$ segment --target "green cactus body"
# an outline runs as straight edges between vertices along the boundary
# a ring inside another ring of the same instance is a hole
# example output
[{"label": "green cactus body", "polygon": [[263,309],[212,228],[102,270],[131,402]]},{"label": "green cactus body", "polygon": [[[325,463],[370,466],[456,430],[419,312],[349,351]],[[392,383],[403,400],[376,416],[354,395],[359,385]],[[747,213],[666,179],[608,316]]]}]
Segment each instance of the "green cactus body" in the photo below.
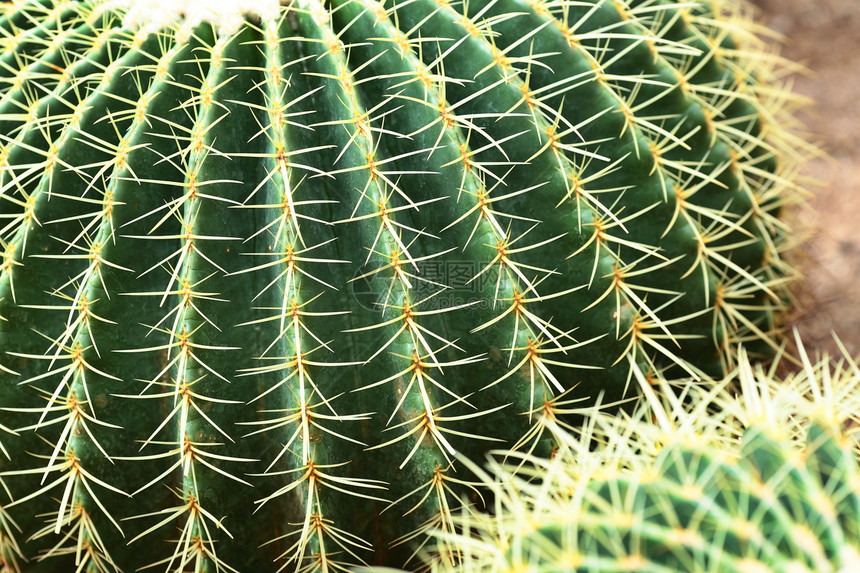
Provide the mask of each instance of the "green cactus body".
[{"label": "green cactus body", "polygon": [[657,370],[720,373],[734,364],[734,343],[746,341],[773,348],[790,271],[780,257],[789,237],[777,214],[797,196],[792,178],[804,148],[791,139],[771,85],[781,63],[759,51],[741,8],[730,2],[477,2],[340,0],[260,3],[261,11],[215,24],[201,19],[142,25],[114,3],[41,0],[4,4],[0,10],[0,550],[5,571],[129,571],[148,566],[167,571],[333,570],[369,560],[402,564],[434,527],[452,528],[451,508],[468,489],[468,475],[454,464],[455,452],[477,455],[493,445],[516,444],[535,452],[548,447],[536,412],[562,412],[570,399],[619,399]]},{"label": "green cactus body", "polygon": [[835,365],[826,358],[783,380],[742,362],[739,376],[743,394],[738,397],[736,385],[718,382],[706,387],[685,386],[677,393],[662,379],[663,396],[651,395],[625,418],[593,409],[587,425],[573,433],[556,424],[551,426],[560,446],[553,460],[511,451],[491,462],[492,476],[483,477],[493,488],[497,505],[493,514],[464,516],[463,532],[447,538],[447,543],[467,548],[459,568],[431,562],[434,571],[483,572],[641,571],[658,572],[849,572],[860,567],[860,453],[855,425],[860,407],[860,377],[855,363],[849,360]]},{"label": "green cactus body", "polygon": [[515,563],[530,564],[540,571],[736,571],[741,572],[790,571],[805,572],[852,571],[860,562],[857,529],[858,517],[858,460],[851,448],[840,444],[845,439],[819,426],[811,426],[806,463],[798,463],[798,454],[754,427],[746,433],[740,460],[714,458],[700,450],[676,445],[663,451],[647,476],[626,475],[611,479],[598,479],[591,483],[576,519],[542,527],[523,543],[523,552],[508,556],[514,569]]}]

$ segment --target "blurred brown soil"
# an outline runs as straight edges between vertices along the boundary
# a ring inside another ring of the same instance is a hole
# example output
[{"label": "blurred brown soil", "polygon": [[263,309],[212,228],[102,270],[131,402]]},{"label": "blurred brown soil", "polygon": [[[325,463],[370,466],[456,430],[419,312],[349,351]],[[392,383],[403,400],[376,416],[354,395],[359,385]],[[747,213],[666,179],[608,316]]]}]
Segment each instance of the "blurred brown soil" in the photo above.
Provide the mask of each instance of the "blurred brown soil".
[{"label": "blurred brown soil", "polygon": [[794,258],[805,278],[797,288],[798,305],[789,324],[798,329],[808,350],[819,349],[839,353],[831,333],[835,333],[853,357],[860,355],[860,0],[755,0],[761,21],[785,37],[782,55],[805,66],[809,73],[794,75],[795,91],[814,100],[815,104],[804,112],[803,121],[831,158],[814,159],[809,165],[809,174],[821,183],[809,188],[816,194],[811,204],[813,212],[799,212],[800,223],[808,227],[811,236]]}]

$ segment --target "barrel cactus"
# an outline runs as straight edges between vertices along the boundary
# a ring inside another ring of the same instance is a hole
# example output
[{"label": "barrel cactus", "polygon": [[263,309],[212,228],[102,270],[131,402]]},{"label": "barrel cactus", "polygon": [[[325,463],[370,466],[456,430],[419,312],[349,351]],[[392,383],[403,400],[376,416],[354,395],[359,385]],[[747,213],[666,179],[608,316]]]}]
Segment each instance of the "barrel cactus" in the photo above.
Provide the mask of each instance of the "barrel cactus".
[{"label": "barrel cactus", "polygon": [[579,399],[620,400],[658,371],[696,377],[733,368],[739,341],[764,354],[778,346],[779,318],[792,272],[782,255],[791,237],[779,215],[797,196],[796,169],[806,152],[787,118],[795,101],[780,87],[784,65],[759,42],[744,1],[414,1],[168,2],[25,0],[0,5],[0,553],[5,571],[260,571],[345,569],[350,563],[407,561],[435,527],[452,528],[452,509],[471,485],[454,460],[504,443],[537,453],[548,448],[538,412],[560,412]]},{"label": "barrel cactus", "polygon": [[586,432],[576,435],[551,422],[560,444],[557,456],[551,460],[515,453],[497,460],[486,482],[493,482],[497,506],[494,515],[473,515],[464,521],[465,534],[445,541],[464,550],[463,563],[455,569],[436,563],[435,572],[482,573],[567,571],[734,572],[844,573],[860,570],[860,444],[856,425],[860,416],[860,370],[849,360],[833,365],[826,358],[783,380],[744,363],[739,377],[744,394],[739,397],[731,384],[719,383],[715,387],[687,386],[681,395],[668,389],[661,399],[654,398],[625,420],[595,411]]}]

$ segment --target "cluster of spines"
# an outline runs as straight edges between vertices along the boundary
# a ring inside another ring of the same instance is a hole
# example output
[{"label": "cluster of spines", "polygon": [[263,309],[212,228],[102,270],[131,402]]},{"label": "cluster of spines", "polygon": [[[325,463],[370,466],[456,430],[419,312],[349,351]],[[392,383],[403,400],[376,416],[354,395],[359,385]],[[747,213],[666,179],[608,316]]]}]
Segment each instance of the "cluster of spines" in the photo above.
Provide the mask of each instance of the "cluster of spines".
[{"label": "cluster of spines", "polygon": [[492,515],[465,515],[458,522],[464,533],[444,536],[445,545],[463,548],[457,569],[431,562],[434,571],[542,571],[546,570],[677,571],[848,571],[860,564],[860,463],[856,431],[859,369],[848,356],[834,362],[826,356],[814,364],[800,349],[804,368],[781,381],[770,371],[751,366],[744,352],[740,352],[737,376],[744,395],[736,395],[737,379],[718,382],[715,387],[674,386],[662,379],[663,396],[643,400],[628,418],[592,409],[586,414],[587,424],[574,431],[549,422],[559,444],[552,460],[515,451],[499,452],[484,480],[491,483],[496,505]]},{"label": "cluster of spines", "polygon": [[[521,20],[499,2],[464,17],[446,2],[424,4],[427,11],[404,32],[390,22],[407,19],[406,8],[373,3],[340,3],[331,11],[312,1],[297,17],[311,20],[322,36],[302,41],[323,48],[304,55],[329,71],[293,74],[325,78],[341,97],[330,98],[337,120],[306,113],[292,117],[288,106],[310,100],[283,101],[290,69],[301,69],[302,60],[280,61],[274,55],[279,44],[297,41],[278,34],[277,27],[293,25],[286,13],[278,24],[262,23],[261,67],[220,62],[222,48],[244,42],[238,38],[199,39],[189,30],[160,36],[135,101],[131,92],[99,124],[123,127],[110,142],[77,128],[88,102],[119,73],[141,74],[141,66],[129,63],[146,39],[112,31],[110,16],[93,9],[80,17],[71,3],[55,8],[57,22],[67,13],[105,27],[59,77],[53,97],[69,106],[69,117],[40,107],[45,71],[30,72],[30,61],[17,61],[13,81],[40,81],[40,88],[8,90],[23,113],[4,113],[3,120],[19,122],[3,140],[3,200],[20,206],[4,229],[4,294],[14,298],[13,267],[22,264],[39,194],[60,196],[51,170],[55,164],[89,181],[86,197],[65,199],[80,204],[75,215],[38,222],[45,225],[80,221],[80,229],[55,259],[85,261],[74,276],[37,307],[69,313],[63,332],[46,338],[49,359],[68,362],[67,375],[36,405],[21,406],[21,412],[57,412],[66,429],[53,443],[52,455],[64,462],[49,466],[75,497],[61,503],[54,527],[74,522],[90,528],[87,512],[99,511],[97,493],[76,493],[86,480],[74,451],[101,448],[92,432],[73,430],[97,419],[87,394],[87,375],[114,381],[119,373],[94,370],[87,357],[101,354],[90,323],[104,320],[97,304],[114,295],[101,277],[103,267],[127,268],[104,257],[102,247],[117,240],[112,186],[138,181],[185,188],[179,196],[124,223],[145,223],[146,233],[122,238],[177,240],[183,246],[154,261],[141,275],[168,272],[163,290],[121,293],[156,299],[158,321],[148,326],[162,344],[116,351],[163,355],[161,368],[142,381],[143,395],[172,402],[169,415],[153,427],[143,446],[168,446],[163,454],[142,455],[141,459],[172,458],[185,476],[177,508],[190,516],[173,558],[182,563],[198,560],[218,562],[193,472],[207,461],[206,449],[191,437],[198,432],[230,440],[230,430],[205,417],[203,402],[218,401],[229,409],[230,401],[191,390],[201,375],[227,385],[229,374],[207,363],[207,352],[231,353],[232,347],[207,344],[206,330],[224,330],[199,306],[216,305],[225,294],[205,287],[216,274],[272,273],[257,299],[281,299],[260,319],[243,323],[247,328],[271,319],[279,323],[277,339],[266,341],[259,368],[249,368],[236,377],[278,373],[283,416],[261,422],[266,431],[296,423],[275,460],[295,455],[294,479],[260,502],[300,489],[306,502],[299,538],[284,556],[300,559],[314,545],[312,564],[326,559],[325,538],[353,546],[330,522],[320,499],[325,483],[355,491],[374,484],[326,474],[326,462],[316,460],[311,435],[326,431],[324,420],[358,420],[363,413],[341,414],[331,405],[336,397],[314,383],[314,369],[345,366],[387,355],[395,364],[387,377],[362,384],[367,390],[409,379],[386,419],[399,421],[398,436],[381,445],[401,445],[400,468],[421,450],[437,463],[417,492],[422,500],[432,495],[441,523],[451,527],[447,482],[454,447],[445,435],[474,438],[451,424],[494,410],[474,408],[451,379],[461,367],[486,359],[437,330],[439,310],[421,310],[422,300],[411,300],[418,262],[462,256],[488,262],[481,272],[493,278],[492,307],[473,327],[473,334],[492,328],[505,333],[501,370],[491,387],[522,376],[516,409],[536,413],[554,410],[565,385],[557,379],[558,367],[573,365],[566,354],[604,335],[592,332],[583,338],[555,327],[549,307],[580,288],[601,288],[597,302],[613,309],[615,338],[625,338],[611,359],[630,360],[630,375],[642,377],[654,350],[675,362],[674,340],[684,338],[683,325],[699,311],[680,311],[670,320],[662,312],[680,298],[679,293],[649,279],[682,255],[665,256],[649,237],[630,237],[627,222],[648,217],[653,205],[646,202],[633,212],[616,210],[616,198],[633,192],[615,179],[626,158],[607,164],[599,148],[607,134],[588,142],[586,133],[602,118],[621,113],[620,135],[630,138],[633,154],[652,157],[649,176],[658,194],[677,208],[661,232],[667,233],[678,218],[705,229],[691,273],[701,268],[704,296],[718,306],[717,323],[742,322],[751,332],[768,340],[771,332],[748,317],[761,303],[744,304],[756,293],[777,288],[781,278],[756,277],[722,253],[756,237],[725,207],[692,202],[716,185],[721,171],[740,165],[743,177],[768,181],[761,194],[771,200],[784,175],[750,152],[762,146],[761,132],[749,137],[733,126],[745,117],[722,119],[744,83],[697,86],[693,72],[683,78],[690,98],[706,101],[715,137],[738,135],[731,162],[712,167],[704,158],[673,157],[701,127],[663,126],[663,117],[643,118],[639,112],[676,89],[656,79],[666,67],[630,74],[613,72],[625,53],[643,43],[652,47],[655,63],[677,59],[693,71],[713,59],[729,65],[740,58],[721,58],[724,36],[698,38],[708,49],[701,52],[686,38],[667,39],[660,33],[681,18],[698,25],[709,18],[663,2],[595,3],[593,11],[571,23],[571,2],[537,2],[531,7],[542,23],[504,46],[498,30]],[[323,355],[329,341],[314,334],[314,319],[346,311],[322,306],[310,288],[335,289],[308,269],[339,262],[317,243],[305,243],[304,228],[366,226],[374,238],[361,279],[383,277],[375,325],[355,324],[352,333],[378,332],[385,342],[346,364],[308,358],[312,351]],[[250,203],[257,193],[272,193],[263,207],[278,216],[244,237],[214,235],[197,225],[201,204],[225,200],[206,193],[206,186],[230,182],[200,175],[206,161],[263,159],[265,176],[232,199],[231,209],[258,209]],[[459,252],[417,245],[431,234],[412,224],[435,200],[415,200],[401,189],[400,179],[422,175],[408,160],[440,158],[439,170],[453,170],[461,212],[445,230],[462,238]],[[570,202],[579,239],[529,235],[534,222],[516,212],[541,185],[512,185],[505,176],[526,164],[563,181],[559,204]],[[537,84],[530,79],[547,66],[544,54],[531,52],[533,44],[554,28],[589,65],[559,83]],[[302,212],[313,199],[301,197],[304,179],[332,177],[353,185],[339,202],[355,206],[343,218],[326,224]],[[207,133],[228,115],[244,108],[260,122],[257,137],[270,141],[264,152],[240,153]],[[155,123],[177,147],[158,162],[178,180],[148,179],[126,164],[135,149],[154,148],[153,139],[137,148],[135,130],[149,131]],[[302,155],[322,151],[320,146],[289,148],[289,131],[320,130],[327,125],[347,132],[328,171],[304,163]],[[375,18],[374,41],[397,49],[405,64],[399,73],[385,74],[372,67],[381,53],[350,69],[347,58],[369,38],[351,32]],[[522,263],[544,247],[587,259],[584,284],[558,286],[553,269]],[[226,270],[206,250],[221,240],[245,241],[271,249],[254,255],[275,257],[268,263]],[[573,123],[566,114],[569,90],[591,81],[605,88],[614,106]],[[266,109],[220,96],[232,69],[256,73]],[[189,93],[188,102],[169,111],[180,118],[169,121],[149,112],[159,90],[142,86],[172,86]],[[445,75],[458,51],[482,54],[488,61],[473,78]],[[433,111],[436,119],[396,132],[387,127],[397,109]],[[167,66],[186,40],[196,41],[196,71],[168,74]],[[63,159],[59,147],[72,138],[106,157],[96,164]],[[36,42],[39,58],[54,49],[63,54],[65,33],[87,41],[86,35],[62,29]],[[378,83],[385,96],[375,108],[364,109],[355,89],[358,83]],[[93,532],[82,530],[70,539],[94,552],[91,560],[111,562]],[[439,48],[439,38],[421,36],[429,20],[461,35],[449,48]],[[380,149],[384,141],[421,139],[428,143],[403,156]],[[516,103],[502,112],[480,113],[479,99],[512,96]],[[592,14],[615,8],[617,20],[588,29]],[[456,87],[475,82],[484,87],[454,102],[447,97]],[[739,277],[735,284],[711,285],[722,264]],[[8,167],[13,148],[34,154],[33,163]],[[505,135],[487,127],[504,116],[517,128]],[[536,149],[511,157],[512,144],[532,138]],[[89,51],[115,51],[99,69]],[[633,36],[625,26],[633,26],[639,39],[618,51],[613,46]],[[778,229],[771,211],[759,210],[764,224]],[[450,349],[466,349],[467,358],[441,358]],[[158,441],[155,435],[175,422],[170,439]],[[48,134],[36,146],[26,138],[38,130]],[[446,407],[472,407],[463,414],[445,416]],[[335,33],[331,20],[356,22]],[[15,429],[27,432],[44,424],[42,420]],[[715,338],[735,331],[717,324]],[[217,465],[206,469],[241,480]],[[44,380],[37,374],[23,376],[27,384]],[[773,244],[769,257],[776,259],[782,246]],[[241,456],[222,456],[224,462],[242,462]],[[641,103],[649,85],[659,90]],[[263,398],[276,389],[268,386],[255,396]],[[110,459],[115,453],[103,451],[90,454]],[[39,361],[42,355],[11,355]],[[175,230],[156,233],[170,222]]]}]

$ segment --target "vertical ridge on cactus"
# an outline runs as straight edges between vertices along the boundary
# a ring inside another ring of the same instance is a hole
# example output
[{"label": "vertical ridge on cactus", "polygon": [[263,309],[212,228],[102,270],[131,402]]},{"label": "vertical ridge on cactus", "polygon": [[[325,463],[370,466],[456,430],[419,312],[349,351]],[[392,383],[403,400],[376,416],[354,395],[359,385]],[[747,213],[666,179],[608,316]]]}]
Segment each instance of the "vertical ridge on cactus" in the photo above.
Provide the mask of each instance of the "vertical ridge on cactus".
[{"label": "vertical ridge on cactus", "polygon": [[795,138],[790,113],[797,100],[779,86],[785,65],[758,43],[745,3],[725,0],[678,4],[662,0],[453,2],[352,0],[195,4],[180,2],[147,13],[142,3],[33,0],[0,6],[0,561],[7,571],[223,571],[340,570],[370,560],[401,564],[414,556],[434,529],[453,530],[453,511],[465,493],[481,498],[456,458],[504,445],[545,453],[553,440],[544,423],[586,400],[621,401],[660,375],[718,375],[735,367],[739,342],[764,355],[779,347],[779,319],[793,272],[782,257],[792,238],[780,212],[800,196],[797,167],[812,149]]}]

